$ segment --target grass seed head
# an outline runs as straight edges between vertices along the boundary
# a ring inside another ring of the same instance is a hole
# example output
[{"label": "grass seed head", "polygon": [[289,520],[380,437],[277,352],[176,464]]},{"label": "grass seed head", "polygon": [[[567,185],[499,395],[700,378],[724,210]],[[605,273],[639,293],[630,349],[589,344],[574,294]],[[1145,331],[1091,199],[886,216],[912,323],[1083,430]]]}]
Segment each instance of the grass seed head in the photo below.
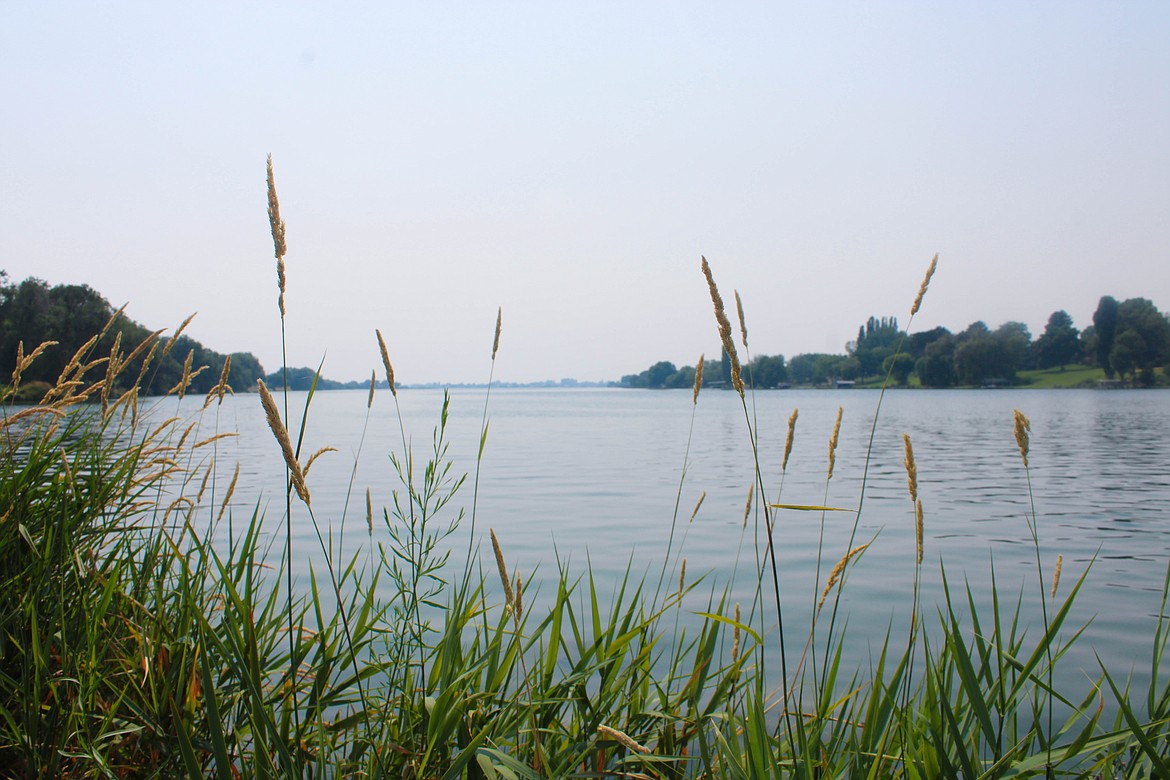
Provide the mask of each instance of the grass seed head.
[{"label": "grass seed head", "polygon": [[1063,563],[1063,555],[1059,554],[1056,560],[1051,591],[1051,596],[1055,597],[1058,589]]},{"label": "grass seed head", "polygon": [[720,337],[724,351],[728,354],[731,365],[731,377],[733,386],[742,398],[744,394],[744,385],[742,380],[739,359],[732,336],[731,326],[726,313],[723,301],[719,292],[708,263],[704,255],[701,259],[701,267],[708,284]]},{"label": "grass seed head", "polygon": [[491,360],[495,361],[498,350],[502,324],[502,307],[499,307],[498,309],[493,341]]},{"label": "grass seed head", "polygon": [[915,315],[919,309],[926,293],[931,279],[935,272],[937,265],[938,255],[936,252],[921,283],[919,290],[913,303],[910,312],[911,318]]},{"label": "grass seed head", "polygon": [[734,290],[734,295],[741,335],[742,343],[745,349],[748,349],[748,340],[743,307],[740,295],[737,290]]},{"label": "grass seed head", "polygon": [[904,433],[903,437],[905,454],[904,459],[904,464],[907,472],[908,488],[912,503],[918,500],[918,489],[916,463],[914,456],[911,440],[908,434]]},{"label": "grass seed head", "polygon": [[1024,466],[1028,468],[1028,457],[1030,446],[1030,420],[1018,409],[1014,409],[1014,434]]},{"label": "grass seed head", "polygon": [[829,462],[828,466],[827,479],[831,480],[833,476],[835,465],[835,454],[838,446],[839,436],[843,413],[843,407],[839,406],[833,431],[829,441]]},{"label": "grass seed head", "polygon": [[816,611],[819,613],[828,595],[840,579],[846,567],[851,560],[862,553],[870,545],[868,543],[855,547],[839,560],[831,571],[827,582],[819,599]]},{"label": "grass seed head", "polygon": [[392,394],[396,399],[396,388],[393,368],[389,359],[388,352],[385,342],[380,330],[376,329],[376,334],[381,356],[387,376],[388,385]]},{"label": "grass seed head", "polygon": [[598,733],[602,736],[615,741],[632,751],[643,754],[651,753],[650,749],[637,742],[623,732],[619,730],[603,724],[599,724],[597,728]]},{"label": "grass seed head", "polygon": [[787,435],[785,443],[782,464],[782,471],[786,471],[787,464],[792,450],[794,439],[794,433],[798,415],[798,409],[794,409],[788,420],[788,426]]},{"label": "grass seed head", "polygon": [[693,392],[693,405],[697,405],[697,398],[702,387],[705,353],[701,353],[700,357],[696,365]]},{"label": "grass seed head", "polygon": [[292,484],[298,495],[307,506],[311,505],[310,494],[304,480],[304,474],[300,465],[295,456],[289,435],[281,419],[276,403],[263,380],[258,380],[257,384],[269,426],[281,447],[283,455],[291,477]]},{"label": "grass seed head", "polygon": [[514,596],[510,578],[508,574],[507,569],[501,547],[497,537],[493,529],[489,529],[493,550],[497,565],[498,572],[505,594],[506,604],[511,607],[514,606]]}]

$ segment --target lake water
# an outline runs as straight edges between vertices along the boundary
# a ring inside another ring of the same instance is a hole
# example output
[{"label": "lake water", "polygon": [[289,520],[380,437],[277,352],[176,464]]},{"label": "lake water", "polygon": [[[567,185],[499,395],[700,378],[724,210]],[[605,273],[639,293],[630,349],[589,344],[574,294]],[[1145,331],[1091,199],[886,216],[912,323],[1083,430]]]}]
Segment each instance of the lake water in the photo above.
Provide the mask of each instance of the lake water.
[{"label": "lake water", "polygon": [[[929,617],[941,598],[940,559],[953,586],[968,581],[979,603],[989,602],[991,565],[1009,606],[1023,591],[1025,622],[1040,631],[1035,555],[1026,521],[1031,509],[1028,480],[1013,435],[1013,409],[1019,407],[1032,420],[1031,481],[1046,592],[1057,555],[1063,555],[1062,594],[1093,563],[1070,624],[1091,623],[1064,667],[1096,675],[1095,651],[1114,672],[1145,678],[1170,550],[1170,393],[1163,391],[995,391],[887,391],[879,414],[855,544],[873,542],[849,575],[843,603],[849,617],[850,657],[861,663],[890,625],[901,626],[908,618],[915,549],[913,510],[907,493],[902,433],[912,437],[925,516],[924,611]],[[743,407],[734,393],[704,390],[693,408],[690,392],[601,389],[493,389],[488,410],[490,425],[479,482],[476,537],[491,572],[489,527],[496,529],[510,566],[526,572],[527,594],[554,580],[557,558],[581,573],[590,565],[607,593],[629,566],[657,581],[681,488],[675,547],[687,561],[687,578],[707,577],[687,606],[705,610],[708,593],[730,588],[730,603],[751,604],[756,535],[762,522],[755,505],[745,527],[743,508],[755,475]],[[748,404],[759,435],[760,463],[769,501],[857,508],[878,392],[790,390],[759,392]],[[308,415],[304,452],[337,446],[314,465],[308,479],[318,520],[355,550],[368,543],[364,492],[370,487],[376,507],[387,505],[398,481],[387,454],[403,452],[402,436],[391,395],[380,391],[366,427],[366,392],[319,392]],[[243,464],[233,506],[244,519],[259,498],[275,534],[283,514],[283,464],[255,394],[239,394],[203,420],[203,432],[237,430],[240,438],[220,441],[218,462]],[[784,511],[778,517],[776,543],[787,630],[803,641],[815,599],[820,513]],[[486,391],[452,391],[448,437],[454,473],[473,472]],[[442,390],[403,390],[398,393],[405,428],[421,470],[441,408]],[[826,514],[821,579],[848,548],[853,513]],[[293,503],[296,572],[301,576],[323,557],[302,508]],[[795,441],[781,493],[780,465],[789,414],[799,409]],[[839,405],[843,418],[834,474],[826,489],[827,448]],[[461,563],[470,527],[467,517],[453,546]],[[306,394],[289,394],[293,420],[299,420]],[[471,507],[471,478],[451,506]],[[672,555],[667,581],[675,587],[679,560]],[[707,495],[692,523],[691,512],[702,493]],[[353,485],[348,512],[342,517],[352,473]]]}]

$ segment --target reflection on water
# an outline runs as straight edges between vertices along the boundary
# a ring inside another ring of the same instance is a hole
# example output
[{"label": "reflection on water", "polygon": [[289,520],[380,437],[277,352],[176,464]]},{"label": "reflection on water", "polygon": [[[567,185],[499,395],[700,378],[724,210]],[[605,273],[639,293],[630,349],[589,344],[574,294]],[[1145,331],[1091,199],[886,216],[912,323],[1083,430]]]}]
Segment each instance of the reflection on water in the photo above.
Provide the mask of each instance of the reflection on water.
[{"label": "reflection on water", "polygon": [[[1012,604],[1023,589],[1024,614],[1033,616],[1058,554],[1064,555],[1063,592],[1092,564],[1070,625],[1093,621],[1068,663],[1093,672],[1095,651],[1122,675],[1147,663],[1170,547],[1170,396],[1165,392],[999,391],[891,391],[885,396],[873,443],[856,543],[875,540],[849,577],[844,601],[859,663],[870,644],[907,619],[915,549],[913,509],[907,494],[902,433],[913,438],[926,526],[924,601],[940,604],[942,560],[952,586],[966,582],[978,603],[989,604],[993,564],[999,588]],[[699,398],[687,457],[692,411],[690,391],[570,390],[496,390],[491,394],[490,429],[480,480],[476,537],[484,545],[489,525],[497,531],[511,564],[537,572],[532,587],[551,577],[557,558],[614,583],[631,563],[638,572],[660,568],[676,505],[689,578],[707,572],[716,594],[729,585],[732,602],[750,603],[755,585],[744,573],[755,566],[753,539],[762,523],[757,508],[744,524],[744,503],[754,477],[744,412],[734,393],[704,391]],[[877,395],[876,391],[768,391],[757,395],[751,413],[758,422],[760,462],[770,501],[857,508]],[[398,484],[387,454],[403,448],[391,396],[379,394],[359,459],[357,454],[366,412],[366,392],[331,392],[315,396],[303,447],[306,453],[328,445],[340,449],[317,462],[308,478],[318,519],[356,551],[368,542],[363,494],[369,486],[376,504],[388,505]],[[243,465],[233,504],[245,518],[259,499],[274,534],[283,515],[283,465],[254,394],[227,399],[219,411],[218,430],[238,430],[240,438],[219,441],[217,457],[226,482],[236,459]],[[775,540],[787,623],[807,627],[814,604],[822,517],[808,512],[780,512]],[[474,470],[484,391],[460,390],[452,396],[449,438],[456,472]],[[428,454],[442,399],[441,391],[405,390],[399,393],[406,430],[420,459]],[[832,512],[824,517],[824,557],[831,566],[849,547],[853,515]],[[322,554],[302,511],[293,506],[295,558],[301,577]],[[1018,407],[1032,419],[1030,474],[1023,469],[1012,431],[1012,409]],[[845,412],[834,476],[826,487],[827,445],[839,403]],[[796,437],[787,475],[779,473],[788,418],[799,407]],[[1045,585],[1037,583],[1036,559],[1026,520],[1035,507]],[[348,517],[342,515],[355,457],[358,462]],[[293,394],[291,417],[299,421],[304,394]],[[693,522],[687,520],[702,493],[708,494]],[[707,589],[696,597],[695,609],[705,608]],[[465,534],[454,541],[454,550],[466,549]],[[739,561],[737,582],[727,582]],[[470,483],[461,500],[470,505]],[[205,432],[217,422],[205,416]]]}]

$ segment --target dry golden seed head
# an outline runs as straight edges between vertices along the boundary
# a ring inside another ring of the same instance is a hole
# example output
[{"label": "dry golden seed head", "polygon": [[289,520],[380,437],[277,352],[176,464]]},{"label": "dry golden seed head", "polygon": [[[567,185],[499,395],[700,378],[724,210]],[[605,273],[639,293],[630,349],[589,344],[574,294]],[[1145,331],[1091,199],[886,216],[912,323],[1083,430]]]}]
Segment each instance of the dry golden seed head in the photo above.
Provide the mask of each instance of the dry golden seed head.
[{"label": "dry golden seed head", "polygon": [[828,474],[827,479],[831,480],[834,472],[835,464],[835,453],[837,449],[843,413],[843,407],[839,406],[833,432],[829,441],[829,457]]},{"label": "dry golden seed head", "polygon": [[120,308],[111,315],[97,336],[97,340],[100,341],[123,314],[128,304],[123,304]]},{"label": "dry golden seed head", "polygon": [[704,491],[699,498],[691,514],[689,522],[693,522],[701,506],[704,501],[706,496],[706,492]]},{"label": "dry golden seed head", "polygon": [[917,488],[917,480],[916,463],[913,452],[911,440],[908,434],[904,432],[904,464],[907,472],[908,486],[908,490],[913,503],[917,500],[918,495]]},{"label": "dry golden seed head", "polygon": [[161,357],[166,357],[169,353],[183,332],[193,319],[197,313],[193,313],[184,320],[167,341],[163,349]]},{"label": "dry golden seed head", "polygon": [[737,290],[733,290],[736,303],[737,312],[743,346],[748,349],[748,340],[743,307],[740,295]]},{"label": "dry golden seed head", "polygon": [[910,311],[911,318],[915,315],[919,309],[926,293],[931,279],[935,272],[937,266],[938,254],[936,253],[933,258],[924,277]]},{"label": "dry golden seed head", "polygon": [[502,307],[499,307],[498,310],[496,323],[494,333],[493,343],[491,355],[491,360],[495,361],[498,350],[502,324]]},{"label": "dry golden seed head", "polygon": [[697,398],[702,387],[705,353],[701,353],[700,357],[696,366],[695,373],[695,377],[693,391],[693,405],[697,405]]},{"label": "dry golden seed head", "polygon": [[493,529],[489,529],[493,550],[497,565],[498,572],[504,589],[506,604],[513,607],[514,598],[512,586],[507,570],[501,547],[497,537]]},{"label": "dry golden seed head", "polygon": [[235,432],[226,432],[224,433],[217,434],[196,443],[191,447],[192,451],[225,438],[240,436]]},{"label": "dry golden seed head", "polygon": [[786,467],[792,450],[794,439],[794,433],[799,411],[795,408],[788,420],[788,428],[782,463],[782,472],[786,471]]},{"label": "dry golden seed head", "polygon": [[747,521],[750,515],[754,493],[754,482],[749,488],[743,516],[742,527],[746,528]]},{"label": "dry golden seed head", "polygon": [[599,724],[597,728],[598,733],[602,736],[615,741],[632,751],[643,754],[651,753],[650,749],[637,742],[623,732],[619,730],[603,724]]},{"label": "dry golden seed head", "polygon": [[57,384],[59,385],[69,380],[71,372],[79,367],[83,354],[86,354],[97,340],[97,336],[95,335],[77,349],[73,356],[61,372]]},{"label": "dry golden seed head", "polygon": [[319,449],[310,456],[303,469],[303,473],[307,475],[311,467],[317,458],[329,452],[338,452],[337,448],[328,446]]},{"label": "dry golden seed head", "polygon": [[681,563],[679,577],[678,590],[680,594],[683,592],[685,584],[686,566],[686,559],[684,558]]},{"label": "dry golden seed head", "polygon": [[240,466],[237,461],[233,475],[221,505],[216,522],[218,523],[229,506],[235,490],[240,472]]},{"label": "dry golden seed head", "polygon": [[827,582],[820,597],[817,607],[817,613],[821,609],[828,595],[839,580],[847,564],[855,557],[863,552],[870,545],[868,543],[855,547],[844,556],[838,562],[831,571]]},{"label": "dry golden seed head", "polygon": [[191,349],[188,354],[184,362],[182,377],[178,383],[168,391],[167,395],[177,393],[180,399],[183,398],[192,378],[191,372],[193,357],[193,349]]},{"label": "dry golden seed head", "polygon": [[523,583],[521,575],[518,571],[515,580],[513,615],[515,622],[518,628],[523,614]]},{"label": "dry golden seed head", "polygon": [[1030,443],[1030,420],[1018,409],[1014,409],[1014,431],[1015,439],[1019,449],[1024,466],[1028,468],[1028,458]]},{"label": "dry golden seed head", "polygon": [[[279,203],[274,178],[272,156],[270,153],[267,158],[267,185],[268,213],[273,240],[275,257],[279,259],[285,255],[287,250],[285,236],[285,224],[280,216]],[[284,293],[284,285],[283,274],[281,274],[280,289]]]},{"label": "dry golden seed head", "polygon": [[923,560],[924,546],[924,531],[923,508],[921,500],[916,500],[915,513],[916,522],[915,527],[916,551],[916,560],[917,564],[921,564]]},{"label": "dry golden seed head", "polygon": [[372,538],[373,526],[372,496],[370,488],[367,488],[366,493],[366,516],[368,529],[368,533]]},{"label": "dry golden seed head", "polygon": [[376,329],[376,334],[379,346],[381,356],[387,376],[388,386],[393,395],[396,399],[396,391],[393,368],[389,359],[386,345],[380,330]]},{"label": "dry golden seed head", "polygon": [[285,300],[286,277],[285,272],[285,264],[283,258],[277,258],[277,278],[279,291],[278,298],[278,309],[282,318],[286,315]]},{"label": "dry golden seed head", "polygon": [[744,394],[744,386],[741,377],[739,359],[732,336],[731,326],[725,311],[724,304],[712,275],[709,265],[704,256],[701,260],[701,267],[708,284],[718,328],[723,348],[727,352],[731,365],[731,375],[733,386],[742,398]]},{"label": "dry golden seed head", "polygon": [[1063,555],[1059,554],[1056,560],[1051,591],[1051,596],[1054,598],[1057,592],[1063,564]]},{"label": "dry golden seed head", "polygon": [[304,481],[303,471],[295,456],[291,441],[287,431],[280,417],[276,403],[262,379],[257,381],[262,403],[270,428],[281,447],[291,478],[292,484],[301,500],[307,505],[311,504],[309,491]]},{"label": "dry golden seed head", "polygon": [[367,409],[371,408],[376,385],[376,371],[372,369],[367,404]]}]

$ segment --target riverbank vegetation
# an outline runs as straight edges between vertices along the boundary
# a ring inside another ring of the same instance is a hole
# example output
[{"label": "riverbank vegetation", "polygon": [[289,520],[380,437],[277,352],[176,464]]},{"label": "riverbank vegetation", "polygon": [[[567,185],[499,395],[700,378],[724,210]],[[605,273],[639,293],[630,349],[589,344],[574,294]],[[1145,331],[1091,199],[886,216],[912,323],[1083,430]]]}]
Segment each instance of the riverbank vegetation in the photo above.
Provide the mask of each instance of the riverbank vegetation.
[{"label": "riverbank vegetation", "polygon": [[[1170,383],[1165,369],[1170,365],[1170,319],[1146,298],[1133,298],[1120,302],[1108,295],[1100,299],[1091,324],[1079,331],[1066,311],[1056,311],[1049,318],[1043,333],[1036,339],[1022,322],[1007,322],[992,330],[981,320],[956,333],[941,327],[911,335],[899,328],[897,317],[872,317],[859,328],[857,338],[846,344],[844,354],[799,354],[786,361],[783,355],[757,356],[745,367],[744,380],[752,387],[764,389],[790,385],[827,386],[842,380],[861,386],[882,386],[888,378],[894,385],[943,388],[1024,386],[1047,387],[1094,387],[1103,381],[1111,386],[1146,387]],[[695,368],[661,361],[642,373],[624,376],[619,384],[626,387],[665,388],[686,386]],[[730,387],[728,364],[713,360],[705,373],[709,385]]]},{"label": "riverbank vegetation", "polygon": [[[453,473],[446,435],[449,401],[445,398],[426,446],[403,425],[390,355],[380,332],[369,339],[387,389],[368,388],[367,425],[389,425],[401,433],[401,449],[390,454],[398,482],[390,505],[376,508],[360,484],[350,489],[363,542],[356,551],[341,544],[347,510],[313,502],[313,455],[300,449],[313,391],[298,421],[262,382],[257,397],[286,468],[286,480],[265,489],[283,500],[283,512],[266,516],[258,499],[236,499],[238,472],[216,467],[220,404],[230,387],[230,370],[221,369],[190,415],[193,369],[187,366],[169,396],[146,402],[142,381],[167,344],[161,333],[105,345],[116,319],[81,344],[33,405],[14,404],[25,377],[47,351],[24,346],[0,405],[0,770],[4,777],[559,778],[733,778],[1170,777],[1170,684],[1160,673],[1169,627],[1163,614],[1149,638],[1152,678],[1142,691],[1100,667],[1079,690],[1057,689],[1055,670],[1078,631],[1067,619],[1087,572],[1065,572],[1049,552],[1033,506],[1024,524],[1035,553],[1034,600],[1006,592],[988,611],[959,583],[948,584],[930,611],[921,592],[925,523],[912,441],[905,437],[906,518],[917,527],[917,545],[905,552],[907,632],[869,638],[876,650],[864,669],[842,663],[848,628],[841,599],[870,542],[855,538],[842,550],[821,549],[824,566],[806,592],[781,593],[776,573],[786,556],[782,517],[814,518],[842,508],[785,504],[783,483],[799,414],[791,415],[785,459],[776,469],[756,462],[743,523],[754,530],[742,561],[758,585],[751,603],[730,603],[726,582],[687,577],[683,533],[665,538],[661,568],[630,573],[613,588],[555,560],[516,561],[505,536],[475,524],[479,469],[488,437],[489,391],[473,474]],[[713,273],[703,260],[730,383],[744,405],[744,437],[755,443],[751,390]],[[270,162],[269,207],[280,286],[280,321],[286,317],[284,232]],[[308,579],[292,578],[293,525],[317,535]],[[1019,412],[1002,427],[1018,446],[1021,474],[1029,475],[1031,423]],[[794,626],[784,608],[797,600],[815,605],[811,625]],[[485,359],[489,385],[503,328],[499,317]],[[824,464],[826,486],[833,478],[840,416]],[[855,536],[865,499],[864,483],[851,514]],[[702,374],[692,377],[693,410],[700,412]],[[747,330],[737,296],[740,344],[747,354]],[[536,596],[530,583],[539,562],[545,583]],[[675,525],[681,528],[690,509],[675,506]],[[917,311],[928,288],[929,273],[910,311]],[[688,455],[680,452],[680,497]]]}]

